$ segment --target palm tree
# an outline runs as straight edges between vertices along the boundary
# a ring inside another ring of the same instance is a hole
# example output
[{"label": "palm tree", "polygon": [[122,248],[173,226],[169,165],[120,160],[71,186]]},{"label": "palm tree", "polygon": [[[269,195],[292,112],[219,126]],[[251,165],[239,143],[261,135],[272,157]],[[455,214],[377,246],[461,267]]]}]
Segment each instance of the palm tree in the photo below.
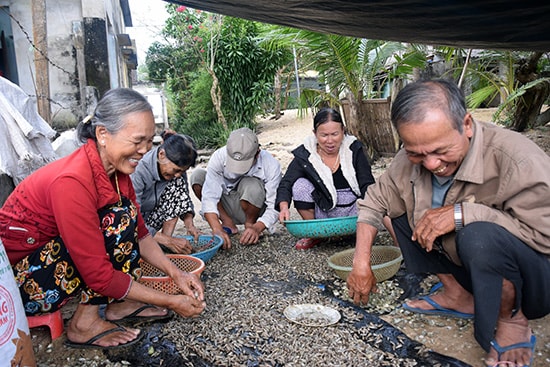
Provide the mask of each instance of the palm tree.
[{"label": "palm tree", "polygon": [[[365,99],[384,97],[384,88],[391,79],[407,74],[412,74],[413,67],[424,67],[426,60],[424,54],[417,49],[402,43],[371,40],[274,26],[269,32],[262,35],[267,43],[280,44],[290,44],[300,51],[302,68],[317,71],[321,82],[327,85],[327,90],[301,90],[301,108],[311,107],[316,108],[323,105],[338,106],[346,103],[345,116],[348,130],[367,145],[371,158],[382,149],[389,149],[380,146],[380,137],[387,138],[390,131],[393,150],[388,153],[394,153],[397,148],[397,141],[389,120],[389,103],[387,103],[387,117],[374,123],[375,126],[368,126],[370,116],[363,107]],[[365,127],[371,127],[370,132],[380,130],[381,132],[378,137],[365,134]]]},{"label": "palm tree", "polygon": [[474,109],[499,98],[499,106],[493,117],[494,121],[502,124],[516,131],[523,131],[528,128],[543,125],[550,121],[550,112],[541,113],[541,108],[550,95],[550,80],[548,73],[549,55],[541,52],[533,52],[482,50],[476,56],[476,60],[466,65],[466,76],[474,92],[467,96],[468,107]]}]

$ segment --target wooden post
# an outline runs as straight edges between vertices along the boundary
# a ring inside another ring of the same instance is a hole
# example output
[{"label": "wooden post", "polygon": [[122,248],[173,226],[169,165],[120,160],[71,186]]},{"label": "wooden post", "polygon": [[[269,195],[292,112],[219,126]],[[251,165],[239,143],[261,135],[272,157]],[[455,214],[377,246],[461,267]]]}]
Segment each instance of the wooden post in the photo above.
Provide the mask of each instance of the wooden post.
[{"label": "wooden post", "polygon": [[76,56],[77,72],[79,85],[80,97],[81,111],[83,116],[86,116],[88,114],[86,92],[87,81],[84,48],[84,34],[83,25],[81,21],[72,21],[73,34],[73,38],[74,46],[76,50]]},{"label": "wooden post", "polygon": [[46,17],[46,0],[32,0],[33,41],[35,47],[34,54],[36,81],[36,91],[38,112],[44,120],[51,124],[50,96],[49,79],[48,56]]}]

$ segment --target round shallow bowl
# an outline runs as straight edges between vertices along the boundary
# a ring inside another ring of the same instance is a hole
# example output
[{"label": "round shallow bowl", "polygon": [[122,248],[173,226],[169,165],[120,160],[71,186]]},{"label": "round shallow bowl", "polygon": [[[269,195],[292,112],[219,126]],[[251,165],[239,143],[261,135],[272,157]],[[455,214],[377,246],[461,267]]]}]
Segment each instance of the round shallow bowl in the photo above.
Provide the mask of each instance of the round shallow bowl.
[{"label": "round shallow bowl", "polygon": [[316,327],[332,325],[339,321],[341,316],[337,310],[320,304],[298,304],[286,307],[283,313],[290,321],[307,326],[316,326]]},{"label": "round shallow bowl", "polygon": [[289,220],[284,222],[286,228],[293,236],[301,238],[325,238],[329,237],[351,235],[356,233],[357,223],[357,216],[349,216],[347,217],[342,217],[321,219],[303,220]]},{"label": "round shallow bowl", "polygon": [[216,254],[219,249],[223,244],[223,240],[222,237],[215,235],[199,235],[197,243],[195,242],[194,237],[190,235],[186,235],[182,236],[175,236],[180,238],[184,238],[188,240],[193,248],[193,252],[189,255],[198,258],[202,260],[206,263]]},{"label": "round shallow bowl", "polygon": [[[394,276],[399,269],[403,258],[400,249],[394,246],[373,246],[371,254],[371,268],[376,278],[377,282],[381,282]],[[334,269],[336,273],[341,279],[346,280],[352,269],[353,259],[355,249],[351,248],[337,253],[328,258],[328,262],[329,266]]]},{"label": "round shallow bowl", "polygon": [[[140,264],[142,271],[142,276],[139,282],[151,288],[162,291],[169,294],[180,294],[181,290],[177,286],[170,277],[154,266],[142,260],[141,259]],[[182,270],[188,272],[195,274],[200,277],[205,268],[205,264],[203,260],[189,255],[171,254],[165,255]]]}]

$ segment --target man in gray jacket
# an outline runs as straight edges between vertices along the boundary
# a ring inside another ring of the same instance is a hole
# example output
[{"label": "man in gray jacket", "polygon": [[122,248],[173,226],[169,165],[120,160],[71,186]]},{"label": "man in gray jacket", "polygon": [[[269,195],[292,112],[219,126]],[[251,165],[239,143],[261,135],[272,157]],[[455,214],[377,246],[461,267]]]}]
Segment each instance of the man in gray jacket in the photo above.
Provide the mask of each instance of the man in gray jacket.
[{"label": "man in gray jacket", "polygon": [[390,216],[409,272],[437,274],[443,285],[443,291],[409,301],[402,306],[412,312],[468,318],[474,318],[475,338],[487,352],[486,363],[492,366],[501,361],[520,366],[529,365],[534,355],[536,337],[529,327],[528,320],[543,317],[550,312],[550,157],[535,144],[518,133],[503,129],[492,124],[475,122],[467,110],[462,92],[454,83],[442,80],[413,82],[401,91],[392,106],[392,121],[403,143],[403,148],[395,157],[390,167],[375,184],[370,186],[364,199],[358,202],[359,208],[356,249],[352,272],[346,281],[354,303],[368,303],[370,291],[376,291],[376,282],[370,266],[370,255],[373,242],[385,215]]}]

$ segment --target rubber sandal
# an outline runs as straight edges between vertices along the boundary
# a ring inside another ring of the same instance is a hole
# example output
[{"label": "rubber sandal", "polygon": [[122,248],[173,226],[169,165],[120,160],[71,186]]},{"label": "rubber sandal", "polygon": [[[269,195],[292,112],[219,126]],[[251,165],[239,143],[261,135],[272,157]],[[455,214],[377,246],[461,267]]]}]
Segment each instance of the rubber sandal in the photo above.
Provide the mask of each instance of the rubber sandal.
[{"label": "rubber sandal", "polygon": [[443,307],[436,302],[429,296],[422,296],[416,299],[423,300],[430,304],[434,309],[423,309],[409,306],[405,303],[402,304],[402,306],[405,310],[416,313],[431,315],[437,315],[457,318],[466,319],[472,319],[474,316],[474,314],[464,313],[454,310]]},{"label": "rubber sandal", "polygon": [[169,309],[165,315],[147,316],[138,316],[143,311],[152,308],[156,308],[156,306],[149,304],[147,304],[140,307],[128,315],[120,319],[114,320],[106,319],[107,321],[115,323],[139,323],[156,322],[168,320],[172,318],[175,314]]},{"label": "rubber sandal", "polygon": [[437,282],[439,283],[435,283],[430,289],[428,293],[428,295],[432,295],[433,294],[437,291],[443,287],[443,286],[442,282]]},{"label": "rubber sandal", "polygon": [[298,250],[305,250],[310,249],[322,242],[322,240],[321,239],[311,238],[302,238],[296,242],[295,247]]},{"label": "rubber sandal", "polygon": [[120,344],[115,346],[102,346],[94,344],[93,343],[106,336],[113,333],[117,332],[121,332],[127,330],[121,326],[117,326],[117,327],[107,330],[91,338],[87,342],[79,343],[73,342],[69,340],[65,340],[64,345],[71,348],[90,349],[98,349],[96,348],[105,349],[114,349],[128,347],[137,343],[143,338],[144,334],[141,330],[136,338],[124,344]]},{"label": "rubber sandal", "polygon": [[230,236],[232,236],[236,234],[238,232],[233,232],[231,228],[223,226],[222,229]]},{"label": "rubber sandal", "polygon": [[531,335],[530,341],[526,342],[513,344],[505,347],[500,346],[494,339],[490,342],[491,347],[497,351],[499,361],[493,366],[497,366],[501,363],[508,363],[505,361],[500,361],[500,358],[503,353],[513,349],[523,348],[527,348],[531,349],[531,358],[529,364],[522,367],[528,367],[532,364],[534,356],[535,351],[536,339],[536,335]]}]

